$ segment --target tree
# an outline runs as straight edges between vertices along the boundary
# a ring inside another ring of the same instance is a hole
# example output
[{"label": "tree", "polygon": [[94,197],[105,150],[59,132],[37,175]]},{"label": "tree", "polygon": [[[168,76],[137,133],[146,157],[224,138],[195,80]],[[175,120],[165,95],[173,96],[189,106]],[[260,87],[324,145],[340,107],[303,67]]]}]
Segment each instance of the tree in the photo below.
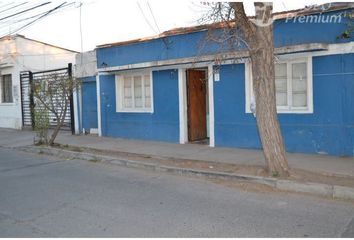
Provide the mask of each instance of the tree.
[{"label": "tree", "polygon": [[[69,106],[72,94],[80,85],[80,81],[72,77],[68,74],[58,73],[53,73],[42,79],[33,81],[31,86],[33,93],[35,104],[35,109],[40,109],[39,113],[43,114],[43,112],[52,113],[55,117],[56,125],[48,142],[46,139],[42,142],[46,143],[47,141],[49,145],[53,145],[56,138],[60,130],[64,123]],[[41,127],[41,128],[43,132],[43,127]]]},{"label": "tree", "polygon": [[[260,2],[255,2],[255,17],[249,18],[246,14],[242,2],[230,2],[228,3],[205,3],[212,8],[207,14],[205,20],[214,22],[210,25],[212,30],[218,30],[214,35],[209,32],[207,38],[224,46],[230,46],[235,51],[245,48],[248,50],[252,68],[253,84],[253,90],[255,98],[255,113],[258,130],[266,162],[266,168],[271,175],[284,177],[289,176],[289,169],[286,156],[283,138],[277,116],[275,93],[275,79],[273,30],[272,17],[272,11],[273,7],[272,3]],[[225,49],[220,50],[225,52]]]}]

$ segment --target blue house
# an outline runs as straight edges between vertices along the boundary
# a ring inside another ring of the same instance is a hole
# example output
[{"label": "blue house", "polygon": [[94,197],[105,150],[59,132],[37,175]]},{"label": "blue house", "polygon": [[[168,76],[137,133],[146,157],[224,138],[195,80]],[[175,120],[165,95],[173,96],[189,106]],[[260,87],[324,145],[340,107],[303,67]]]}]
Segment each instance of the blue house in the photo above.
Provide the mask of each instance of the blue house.
[{"label": "blue house", "polygon": [[[220,53],[216,44],[210,43],[201,52],[200,47],[208,32],[208,25],[170,30],[154,37],[102,45],[95,48],[95,73],[84,77],[81,95],[81,129],[96,131],[101,136],[182,143],[197,142],[215,147],[261,148],[256,122],[250,107],[253,100],[251,66],[247,52],[243,49],[231,52],[224,51]],[[354,4],[336,3],[327,8],[307,9],[274,14],[274,39],[276,58],[276,96],[278,115],[287,151],[294,152],[326,154],[340,156],[354,156],[354,34],[353,30]]]}]

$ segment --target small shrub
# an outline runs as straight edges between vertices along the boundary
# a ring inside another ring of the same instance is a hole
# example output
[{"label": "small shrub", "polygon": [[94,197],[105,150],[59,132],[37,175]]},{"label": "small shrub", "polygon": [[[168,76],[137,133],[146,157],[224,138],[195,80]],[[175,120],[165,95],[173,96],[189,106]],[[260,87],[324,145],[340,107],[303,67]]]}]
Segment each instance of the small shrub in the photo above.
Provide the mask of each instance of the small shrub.
[{"label": "small shrub", "polygon": [[37,145],[48,144],[48,134],[49,122],[49,118],[48,111],[44,108],[40,107],[36,107],[33,111],[34,111],[34,130],[36,133],[36,137],[34,141],[36,146]]},{"label": "small shrub", "polygon": [[273,171],[272,173],[272,177],[276,177],[275,178],[279,177],[279,172],[277,171]]},{"label": "small shrub", "polygon": [[94,157],[89,160],[89,161],[94,163],[98,162],[98,159],[95,157]]}]

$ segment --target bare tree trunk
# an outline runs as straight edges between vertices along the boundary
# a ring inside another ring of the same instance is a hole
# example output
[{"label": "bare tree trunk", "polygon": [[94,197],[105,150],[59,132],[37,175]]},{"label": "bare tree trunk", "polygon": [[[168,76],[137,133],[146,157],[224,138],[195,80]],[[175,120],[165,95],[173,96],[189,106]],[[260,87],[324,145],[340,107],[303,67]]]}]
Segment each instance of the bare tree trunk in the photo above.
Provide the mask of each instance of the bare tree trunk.
[{"label": "bare tree trunk", "polygon": [[[284,144],[279,123],[277,117],[275,91],[274,53],[273,30],[272,23],[271,25],[256,26],[251,44],[250,56],[252,63],[253,87],[256,100],[256,119],[259,133],[262,144],[267,167],[270,174],[274,176],[289,176],[289,169],[286,157]],[[256,19],[261,16],[263,21],[267,21],[271,16],[272,11],[270,9],[270,13],[266,13],[256,14]],[[261,5],[265,3],[255,3],[256,9],[257,12],[257,4]]]},{"label": "bare tree trunk", "polygon": [[234,2],[224,3],[220,2],[214,5],[210,19],[220,19],[228,29],[224,34],[221,34],[221,39],[217,39],[219,43],[224,43],[230,41],[238,47],[241,41],[249,51],[252,66],[253,84],[253,89],[256,102],[256,120],[265,158],[267,170],[271,175],[284,177],[289,176],[289,169],[286,157],[285,149],[280,127],[277,117],[276,104],[274,57],[273,24],[272,14],[273,6],[272,2],[254,2],[256,16],[249,18],[245,12],[243,2]]},{"label": "bare tree trunk", "polygon": [[57,120],[57,124],[54,130],[54,132],[53,132],[49,141],[49,145],[53,147],[54,141],[56,138],[65,120],[67,108],[67,103],[65,103],[65,106],[61,119],[59,119]]}]

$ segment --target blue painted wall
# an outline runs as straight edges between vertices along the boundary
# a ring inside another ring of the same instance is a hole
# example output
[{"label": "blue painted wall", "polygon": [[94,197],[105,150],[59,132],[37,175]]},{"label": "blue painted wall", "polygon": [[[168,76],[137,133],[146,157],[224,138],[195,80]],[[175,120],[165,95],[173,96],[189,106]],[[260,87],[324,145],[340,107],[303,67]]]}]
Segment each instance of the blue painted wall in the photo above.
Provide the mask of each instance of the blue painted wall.
[{"label": "blue painted wall", "polygon": [[178,86],[178,70],[166,70],[162,71],[153,71],[153,95],[154,113],[116,113],[115,76],[113,75],[104,75],[100,76],[101,99],[102,129],[103,136],[108,136],[135,139],[177,142],[179,141],[179,119]]},{"label": "blue painted wall", "polygon": [[90,77],[82,78],[82,83],[81,87],[82,91],[82,126],[81,131],[84,127],[85,131],[89,132],[91,128],[98,128],[97,107],[97,102],[96,77],[94,76]]},{"label": "blue painted wall", "polygon": [[[314,114],[278,114],[279,119],[285,141],[287,151],[292,152],[315,153],[323,153],[340,156],[354,156],[354,151],[354,58],[354,54],[345,54],[341,55],[336,55],[316,57],[313,58],[313,90]],[[236,147],[245,148],[260,148],[260,142],[258,133],[253,115],[245,113],[245,87],[244,64],[238,64],[236,65],[225,65],[220,67],[220,81],[214,83],[215,135],[215,142],[216,146]]]},{"label": "blue painted wall", "polygon": [[[318,153],[324,153],[341,156],[353,156],[354,144],[354,55],[350,54],[313,57],[313,88],[314,114],[278,114],[287,150],[291,152]],[[102,121],[102,135],[108,136],[137,139],[177,142],[179,138],[178,95],[178,75],[176,70],[153,71],[154,113],[116,113],[115,80],[114,75],[106,75],[100,76]],[[243,64],[220,66],[220,81],[214,83],[215,135],[216,146],[248,148],[260,148],[260,141],[253,114],[245,114],[245,70]],[[200,46],[205,36],[205,31],[167,37],[163,39],[157,39],[145,42],[106,48],[97,48],[97,62],[99,69],[104,62],[109,67],[145,62],[198,56],[212,53],[220,48],[212,44],[201,50]],[[342,23],[301,23],[291,21],[279,20],[274,23],[274,41],[276,47],[307,43],[338,43],[354,41],[353,35],[348,39],[337,39],[347,27],[348,19],[342,18]],[[340,13],[332,12],[321,15],[323,18]]]},{"label": "blue painted wall", "polygon": [[354,54],[344,54],[340,55],[335,55],[316,57],[313,58],[313,90],[314,114],[296,114],[292,115],[280,114],[280,121],[282,125],[284,137],[289,150],[294,152],[327,153],[332,155],[345,156],[353,156],[354,144],[353,140],[354,114],[353,96],[354,90]]},{"label": "blue painted wall", "polygon": [[344,11],[336,11],[328,13],[323,14],[311,15],[313,16],[317,16],[323,19],[323,22],[307,22],[299,23],[299,20],[295,21],[283,19],[275,21],[273,26],[274,28],[274,42],[276,47],[283,46],[293,45],[297,44],[314,43],[338,43],[354,41],[354,37],[352,36],[348,39],[340,39],[336,37],[340,36],[348,27],[348,23],[353,21],[346,17],[342,16],[341,21],[333,22],[327,21],[333,16],[337,16],[341,14],[343,15],[352,10],[348,10]]},{"label": "blue painted wall", "polygon": [[[278,114],[287,151],[292,152],[315,153],[323,153],[340,156],[353,156],[354,143],[354,54],[322,56],[313,58],[313,90],[314,114]],[[154,109],[154,113],[116,113],[115,79],[113,74],[100,76],[101,84],[102,132],[104,136],[109,136],[136,139],[178,142],[179,137],[178,94],[178,72],[175,70],[153,71]],[[220,66],[220,81],[214,83],[215,135],[215,146],[246,148],[261,148],[260,142],[255,120],[252,114],[245,113],[245,64],[234,64]]]},{"label": "blue painted wall", "polygon": [[214,83],[214,110],[215,132],[215,142],[216,146],[248,148],[259,148],[260,144],[255,119],[252,114],[245,114],[245,68],[244,64],[237,64],[235,65],[224,65],[220,67],[220,81]]},{"label": "blue painted wall", "polygon": [[[212,53],[216,51],[220,51],[220,47],[214,43],[205,43],[205,37],[206,31],[198,32],[167,37],[144,42],[112,47],[97,49],[97,64],[100,69],[103,63],[107,64],[107,67],[160,60],[175,59],[189,57],[199,56]],[[353,36],[349,39],[337,39],[338,36],[342,34],[344,30],[348,28],[348,18],[342,17],[341,23],[302,23],[290,21],[286,22],[285,19],[274,21],[274,42],[276,47],[298,44],[309,43],[333,43],[353,41]],[[330,16],[341,14],[337,11],[320,15],[325,19]],[[203,47],[203,43],[207,44]]]}]

